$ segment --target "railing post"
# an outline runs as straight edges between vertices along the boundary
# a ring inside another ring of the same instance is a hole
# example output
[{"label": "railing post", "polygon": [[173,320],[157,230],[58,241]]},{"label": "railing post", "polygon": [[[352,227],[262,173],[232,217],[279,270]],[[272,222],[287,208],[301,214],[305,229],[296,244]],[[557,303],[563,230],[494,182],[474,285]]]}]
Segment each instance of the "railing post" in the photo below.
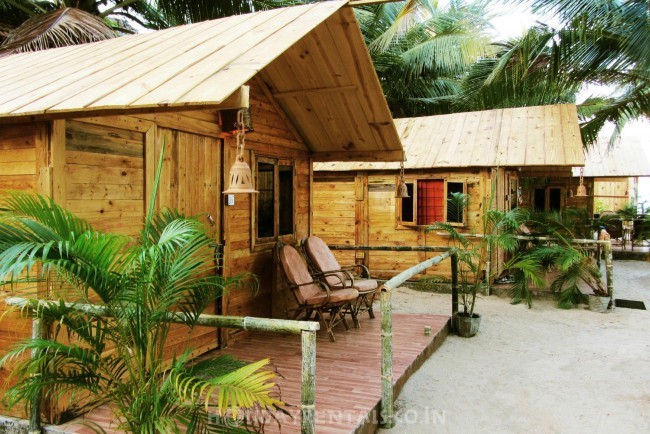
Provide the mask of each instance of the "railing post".
[{"label": "railing post", "polygon": [[615,305],[615,301],[613,281],[613,260],[611,244],[611,240],[608,240],[604,245],[605,263],[606,277],[606,281],[608,294],[611,298],[610,302],[611,304],[611,309],[614,309]]},{"label": "railing post", "polygon": [[[30,414],[28,430],[28,434],[39,434],[42,432],[41,427],[41,413],[42,393],[36,395],[30,404]],[[35,317],[32,321],[32,339],[41,339],[43,332],[43,324],[40,318]],[[32,349],[31,354],[32,358],[36,356],[37,349]]]},{"label": "railing post", "polygon": [[451,273],[452,295],[452,313],[451,330],[455,332],[455,323],[454,319],[458,312],[459,299],[458,286],[458,257],[456,253],[451,254]]},{"label": "railing post", "polygon": [[302,365],[301,369],[302,375],[301,412],[301,433],[306,434],[315,434],[315,388],[316,366],[316,331],[304,330],[301,332],[302,346]]},{"label": "railing post", "polygon": [[380,289],[381,315],[381,335],[382,351],[381,374],[381,395],[380,424],[382,428],[392,428],[394,424],[393,409],[393,353],[392,330],[392,320],[391,289],[383,285]]}]

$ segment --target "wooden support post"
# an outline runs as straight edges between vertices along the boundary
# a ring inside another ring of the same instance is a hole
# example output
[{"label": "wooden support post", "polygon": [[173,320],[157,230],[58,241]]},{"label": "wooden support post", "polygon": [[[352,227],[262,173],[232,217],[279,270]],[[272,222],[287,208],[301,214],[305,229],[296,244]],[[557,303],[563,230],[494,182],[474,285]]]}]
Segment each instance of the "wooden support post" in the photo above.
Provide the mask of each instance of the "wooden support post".
[{"label": "wooden support post", "polygon": [[606,281],[608,294],[611,298],[611,309],[614,309],[615,305],[615,299],[613,283],[613,259],[611,245],[611,239],[604,244],[605,263],[606,277]]},{"label": "wooden support post", "polygon": [[301,434],[311,434],[315,433],[315,387],[316,365],[316,332],[303,330],[301,333],[302,343],[302,365],[301,369],[302,373],[301,413]]},{"label": "wooden support post", "polygon": [[393,407],[393,353],[392,330],[392,320],[391,289],[385,286],[380,287],[381,317],[381,337],[382,351],[381,374],[381,396],[380,419],[380,426],[384,428],[391,428],[394,426]]},{"label": "wooden support post", "polygon": [[452,315],[451,330],[455,332],[455,321],[454,319],[458,312],[459,299],[458,286],[458,257],[455,252],[451,257],[451,272],[452,294]]},{"label": "wooden support post", "polygon": [[[37,394],[30,404],[30,410],[28,432],[30,434],[39,434],[42,432],[41,427],[41,414],[42,394]],[[34,318],[32,321],[32,339],[38,339],[42,338],[43,328],[42,320],[39,318]],[[32,349],[31,356],[34,357],[37,351],[36,349]]]}]

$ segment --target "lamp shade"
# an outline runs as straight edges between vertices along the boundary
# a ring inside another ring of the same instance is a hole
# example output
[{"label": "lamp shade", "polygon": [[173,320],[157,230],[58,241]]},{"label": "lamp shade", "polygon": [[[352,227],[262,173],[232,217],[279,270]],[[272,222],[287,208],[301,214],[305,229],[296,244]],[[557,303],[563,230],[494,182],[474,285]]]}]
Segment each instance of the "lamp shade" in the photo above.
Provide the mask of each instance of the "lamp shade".
[{"label": "lamp shade", "polygon": [[225,194],[248,194],[257,193],[259,192],[253,188],[252,175],[250,167],[242,158],[238,157],[237,159],[230,169],[230,181],[229,188],[222,193]]},{"label": "lamp shade", "polygon": [[408,189],[406,184],[403,179],[401,179],[398,185],[396,193],[396,198],[409,198]]}]

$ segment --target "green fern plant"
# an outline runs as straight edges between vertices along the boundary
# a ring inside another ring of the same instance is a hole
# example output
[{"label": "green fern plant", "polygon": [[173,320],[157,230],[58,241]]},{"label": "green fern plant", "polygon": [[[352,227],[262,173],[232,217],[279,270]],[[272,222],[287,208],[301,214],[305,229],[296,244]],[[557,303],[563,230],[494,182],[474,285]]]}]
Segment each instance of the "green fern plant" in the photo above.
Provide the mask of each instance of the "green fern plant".
[{"label": "green fern plant", "polygon": [[535,213],[526,225],[533,229],[533,235],[548,237],[554,241],[533,241],[517,253],[506,266],[515,270],[516,281],[511,290],[512,303],[516,304],[525,301],[530,308],[532,304],[531,284],[541,288],[548,284],[542,276],[544,270],[557,270],[559,274],[550,285],[550,289],[558,295],[558,307],[568,309],[581,303],[584,297],[579,287],[580,283],[587,284],[597,296],[607,296],[607,289],[603,287],[601,273],[596,267],[588,250],[576,246],[572,241],[576,232],[590,235],[594,226],[585,215],[578,210],[566,210],[565,213]]},{"label": "green fern plant", "polygon": [[78,414],[108,403],[115,412],[119,429],[136,433],[184,432],[238,432],[250,429],[260,430],[263,422],[244,416],[242,426],[234,429],[230,419],[261,412],[271,415],[284,407],[275,381],[276,373],[267,369],[268,358],[248,365],[228,357],[220,357],[193,363],[190,358],[191,347],[178,354],[167,369],[164,348],[172,326],[166,319],[175,313],[191,331],[196,325],[199,316],[217,297],[234,288],[257,285],[251,275],[224,277],[218,273],[212,257],[211,240],[199,221],[170,210],[154,211],[153,200],[138,240],[93,230],[90,225],[47,198],[30,194],[14,192],[6,195],[0,207],[0,284],[33,294],[37,285],[67,288],[67,299],[79,304],[94,304],[100,307],[83,312],[59,298],[40,303],[31,299],[30,313],[48,326],[44,337],[29,339],[16,345],[0,361],[5,370],[11,365],[18,382],[4,393],[6,405],[30,404],[41,397],[55,401],[67,400],[70,412]]}]

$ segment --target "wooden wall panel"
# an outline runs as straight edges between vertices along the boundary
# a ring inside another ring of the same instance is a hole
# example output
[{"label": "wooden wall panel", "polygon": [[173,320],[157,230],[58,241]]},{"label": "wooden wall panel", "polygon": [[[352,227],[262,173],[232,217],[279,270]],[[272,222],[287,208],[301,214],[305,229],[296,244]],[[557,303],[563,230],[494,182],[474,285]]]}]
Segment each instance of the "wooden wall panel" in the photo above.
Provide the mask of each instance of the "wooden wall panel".
[{"label": "wooden wall panel", "polygon": [[[229,315],[268,317],[286,317],[287,309],[291,308],[292,296],[278,285],[278,276],[272,252],[273,243],[252,246],[251,240],[253,236],[253,202],[255,195],[235,195],[235,205],[224,207],[223,221],[224,227],[224,274],[231,275],[246,272],[254,274],[259,282],[259,290],[255,292],[245,289],[232,292],[222,300],[223,313]],[[307,149],[288,122],[266,86],[260,79],[250,82],[251,110],[254,132],[246,133],[246,150],[245,159],[253,169],[252,161],[260,157],[266,157],[291,161],[295,167],[294,180],[294,237],[288,236],[282,238],[287,242],[295,243],[308,235],[310,226],[310,176],[311,166]],[[228,171],[236,157],[236,141],[232,138],[226,138],[224,142],[224,173],[227,182]],[[235,330],[228,330],[225,337],[226,341],[237,339],[243,332]]]},{"label": "wooden wall panel", "polygon": [[630,204],[631,185],[630,178],[594,178],[594,212],[611,211],[615,212]]},{"label": "wooden wall panel", "polygon": [[[398,225],[396,221],[396,208],[398,201],[395,197],[396,172],[317,172],[313,192],[314,206],[313,232],[324,239],[329,244],[367,244],[373,246],[448,246],[449,237],[434,232],[426,233],[423,227],[409,227]],[[480,231],[480,217],[486,192],[484,187],[488,181],[487,171],[445,172],[419,171],[406,174],[409,179],[445,178],[451,181],[461,181],[466,182],[470,199],[467,214],[467,226],[460,229],[462,232],[473,233]],[[362,260],[376,277],[389,278],[408,268],[436,255],[438,253],[412,252],[392,252],[370,251],[363,254],[357,254],[356,260]],[[450,276],[450,265],[448,260],[438,266],[430,269],[425,273]],[[334,253],[341,263],[351,263],[356,259],[353,251],[343,251]]]},{"label": "wooden wall panel", "polygon": [[[37,153],[42,150],[37,149],[38,141],[46,139],[47,125],[43,123],[37,124],[21,124],[0,126],[0,194],[5,190],[16,190],[38,192],[38,174]],[[36,297],[36,288],[21,285],[12,288],[6,285],[0,285],[0,357],[4,356],[7,350],[17,342],[31,336],[31,320],[22,317],[19,311],[10,309],[4,302],[6,297],[17,295],[31,297]],[[1,393],[16,382],[8,376],[13,367],[9,364],[0,369],[0,383],[2,387]],[[20,417],[27,416],[20,405],[8,410],[0,403],[0,413],[11,416]]]},{"label": "wooden wall panel", "polygon": [[65,206],[71,211],[90,222],[95,229],[133,236],[137,236],[143,224],[145,209],[144,194],[145,176],[144,153],[144,133],[107,125],[100,125],[72,120],[66,122],[65,136],[66,140],[65,165]]}]

